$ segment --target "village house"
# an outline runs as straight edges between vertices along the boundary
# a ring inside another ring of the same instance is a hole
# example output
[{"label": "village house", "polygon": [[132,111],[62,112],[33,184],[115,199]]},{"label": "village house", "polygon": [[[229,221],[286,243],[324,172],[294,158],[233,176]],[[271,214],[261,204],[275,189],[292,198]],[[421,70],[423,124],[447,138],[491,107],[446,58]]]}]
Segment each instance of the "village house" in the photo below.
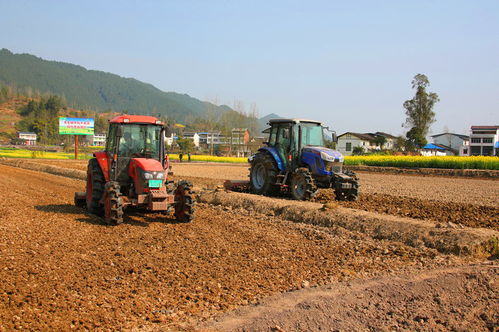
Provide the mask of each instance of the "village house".
[{"label": "village house", "polygon": [[24,145],[36,145],[37,138],[37,134],[32,132],[18,132],[17,134],[17,138],[22,141]]},{"label": "village house", "polygon": [[200,137],[198,133],[192,132],[184,132],[183,136],[185,139],[189,139],[193,140],[193,143],[196,148],[199,148],[200,144]]},{"label": "village house", "polygon": [[92,145],[95,146],[105,146],[106,144],[106,139],[107,135],[104,133],[100,133],[102,134],[96,134],[92,135]]},{"label": "village house", "polygon": [[469,155],[469,136],[464,135],[460,134],[450,133],[440,133],[442,134],[432,135],[431,137],[433,142],[426,145],[422,148],[421,154],[427,156],[465,156]]},{"label": "village house", "polygon": [[[353,150],[357,147],[361,147],[364,152],[366,152],[385,149],[389,150],[394,148],[396,137],[392,135],[383,132],[369,133],[361,133],[347,132],[342,134],[337,137],[337,150],[344,155],[352,155]],[[379,142],[379,137],[384,137],[385,143],[381,145]]]},{"label": "village house", "polygon": [[239,157],[248,156],[251,154],[251,150],[249,146],[250,140],[250,134],[248,128],[233,128],[231,131],[231,135],[229,143],[230,145],[230,153]]},{"label": "village house", "polygon": [[470,142],[469,144],[470,148],[469,155],[497,156],[499,155],[499,124],[494,126],[472,126],[470,136]]}]

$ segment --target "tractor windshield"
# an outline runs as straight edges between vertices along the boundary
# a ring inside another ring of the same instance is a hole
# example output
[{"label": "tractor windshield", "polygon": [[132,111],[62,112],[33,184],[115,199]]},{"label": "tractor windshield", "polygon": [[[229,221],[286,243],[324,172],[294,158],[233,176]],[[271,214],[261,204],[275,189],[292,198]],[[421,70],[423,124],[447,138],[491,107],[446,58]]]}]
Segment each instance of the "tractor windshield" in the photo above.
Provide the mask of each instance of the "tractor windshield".
[{"label": "tractor windshield", "polygon": [[302,146],[324,146],[323,133],[323,129],[320,124],[310,123],[301,123],[301,141]]},{"label": "tractor windshield", "polygon": [[160,159],[160,145],[161,141],[160,137],[161,133],[161,126],[146,124],[127,124],[122,126],[123,130],[123,135],[120,139],[119,148],[119,156],[124,157],[138,157]]}]

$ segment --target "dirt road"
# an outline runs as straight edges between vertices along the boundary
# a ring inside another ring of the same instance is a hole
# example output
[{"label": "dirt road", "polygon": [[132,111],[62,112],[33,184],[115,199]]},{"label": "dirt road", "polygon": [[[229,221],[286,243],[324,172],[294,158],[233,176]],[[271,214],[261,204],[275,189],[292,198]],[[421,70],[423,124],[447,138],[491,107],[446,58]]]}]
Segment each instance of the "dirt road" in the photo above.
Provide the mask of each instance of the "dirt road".
[{"label": "dirt road", "polygon": [[499,312],[498,281],[499,265],[486,264],[460,268],[453,268],[426,272],[415,276],[385,277],[359,281],[346,282],[274,296],[266,299],[258,306],[242,308],[221,317],[217,321],[204,324],[204,328],[225,331],[268,331],[272,328],[276,331],[435,331],[496,331],[499,320]]}]

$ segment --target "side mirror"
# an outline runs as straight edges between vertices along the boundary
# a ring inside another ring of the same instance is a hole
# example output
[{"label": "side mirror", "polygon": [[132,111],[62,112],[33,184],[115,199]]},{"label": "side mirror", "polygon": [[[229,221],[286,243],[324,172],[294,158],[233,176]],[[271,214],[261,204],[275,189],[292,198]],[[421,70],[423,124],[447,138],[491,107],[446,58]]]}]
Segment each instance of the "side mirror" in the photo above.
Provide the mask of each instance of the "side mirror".
[{"label": "side mirror", "polygon": [[122,137],[123,135],[123,130],[122,126],[118,125],[116,129],[116,131],[115,135],[118,137]]}]

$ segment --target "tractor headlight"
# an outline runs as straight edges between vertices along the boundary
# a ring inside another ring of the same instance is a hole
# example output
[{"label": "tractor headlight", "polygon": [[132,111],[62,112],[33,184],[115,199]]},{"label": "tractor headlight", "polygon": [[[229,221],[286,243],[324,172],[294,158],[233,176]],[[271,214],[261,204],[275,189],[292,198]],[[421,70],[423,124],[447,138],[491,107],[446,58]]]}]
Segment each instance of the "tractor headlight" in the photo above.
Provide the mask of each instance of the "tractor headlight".
[{"label": "tractor headlight", "polygon": [[164,173],[162,172],[158,172],[156,175],[156,179],[163,179],[164,177]]},{"label": "tractor headlight", "polygon": [[321,157],[324,161],[331,162],[335,161],[335,157],[328,154],[328,153],[321,151],[320,153]]},{"label": "tractor headlight", "polygon": [[149,172],[144,172],[144,179],[148,180],[153,179],[153,174]]}]

